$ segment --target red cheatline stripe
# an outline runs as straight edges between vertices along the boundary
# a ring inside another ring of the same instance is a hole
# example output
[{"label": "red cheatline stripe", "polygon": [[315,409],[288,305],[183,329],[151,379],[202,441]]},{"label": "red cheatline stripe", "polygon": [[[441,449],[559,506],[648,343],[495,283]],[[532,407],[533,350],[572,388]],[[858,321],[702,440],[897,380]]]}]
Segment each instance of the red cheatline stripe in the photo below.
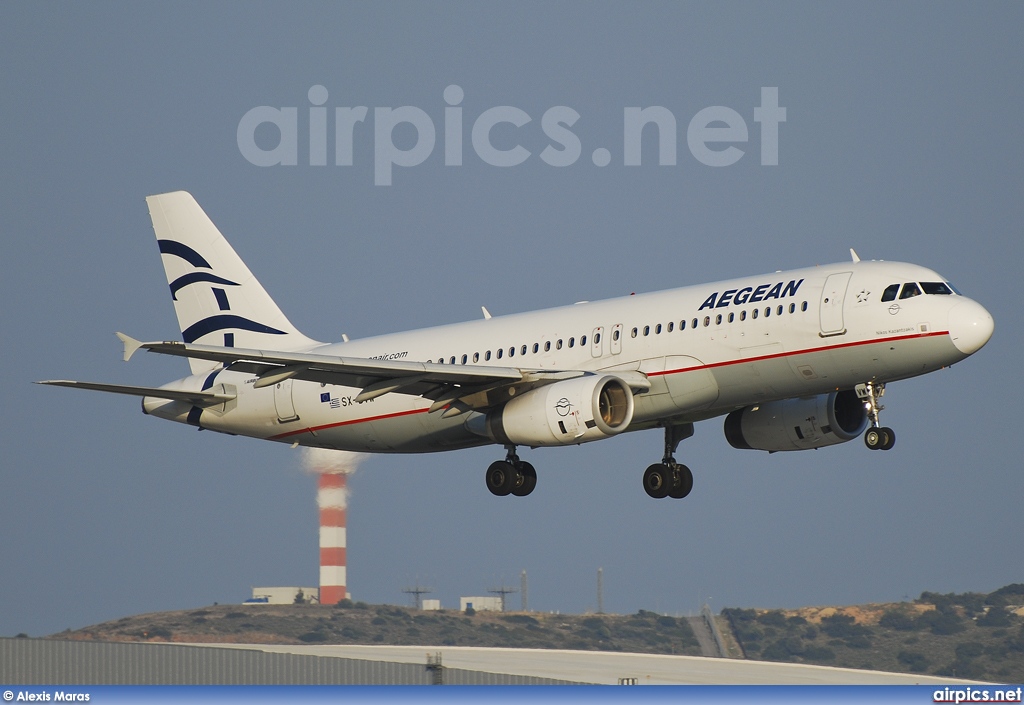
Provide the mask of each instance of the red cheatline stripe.
[{"label": "red cheatline stripe", "polygon": [[422,408],[386,414],[374,417],[361,418],[313,427],[296,430],[269,437],[268,440],[275,440],[296,435],[338,427],[359,423],[375,421],[427,412],[429,408]]},{"label": "red cheatline stripe", "polygon": [[823,352],[858,346],[874,344],[881,344],[905,340],[948,335],[948,331],[937,331],[933,332],[870,340],[849,342],[840,344],[794,351],[775,353],[767,355],[719,362],[659,372],[645,373],[650,377],[659,376],[703,369],[708,369],[784,357]]},{"label": "red cheatline stripe", "polygon": [[320,548],[320,566],[346,566],[346,548]]},{"label": "red cheatline stripe", "polygon": [[346,510],[342,508],[330,507],[320,509],[320,526],[325,527],[345,527],[345,514]]},{"label": "red cheatline stripe", "polygon": [[[667,375],[702,369],[708,369],[765,360],[813,353],[817,353],[857,346],[887,343],[914,339],[949,335],[949,331],[936,331],[925,333],[851,342],[793,351],[776,353],[762,356],[711,363],[685,368],[646,373],[648,377]],[[311,432],[365,422],[375,421],[427,412],[428,408],[423,408],[392,413],[374,417],[361,418],[320,426],[296,430],[269,437],[268,440],[275,440]]]}]

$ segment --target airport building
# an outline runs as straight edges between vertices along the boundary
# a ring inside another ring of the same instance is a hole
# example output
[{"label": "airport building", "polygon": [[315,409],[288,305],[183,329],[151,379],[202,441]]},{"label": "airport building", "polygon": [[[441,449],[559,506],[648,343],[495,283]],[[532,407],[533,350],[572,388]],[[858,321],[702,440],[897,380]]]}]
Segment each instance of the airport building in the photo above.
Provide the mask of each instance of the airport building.
[{"label": "airport building", "polygon": [[48,639],[0,638],[0,682],[33,685],[416,685],[445,684],[488,685],[626,684],[651,685],[696,684],[779,685],[901,685],[924,684],[943,685],[966,682],[922,674],[909,674],[721,658],[611,652],[461,647],[301,645],[264,645],[95,642]]}]

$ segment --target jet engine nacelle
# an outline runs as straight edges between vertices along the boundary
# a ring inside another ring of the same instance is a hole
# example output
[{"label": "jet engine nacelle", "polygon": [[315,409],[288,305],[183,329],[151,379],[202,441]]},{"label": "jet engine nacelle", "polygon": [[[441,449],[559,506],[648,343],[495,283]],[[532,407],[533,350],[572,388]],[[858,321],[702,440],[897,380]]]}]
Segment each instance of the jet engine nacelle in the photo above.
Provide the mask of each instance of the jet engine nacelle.
[{"label": "jet engine nacelle", "polygon": [[857,438],[864,432],[868,424],[866,407],[853,390],[846,390],[808,398],[790,399],[759,404],[732,412],[726,417],[724,428],[727,440],[734,448],[764,450],[772,452],[813,449],[841,443]]},{"label": "jet engine nacelle", "polygon": [[475,416],[467,422],[467,427],[473,432],[503,444],[509,443],[533,447],[577,444],[606,438],[626,430],[633,418],[634,402],[632,391],[624,379],[611,375],[588,375],[581,377],[562,381],[534,389],[512,399],[501,408],[486,415]]}]

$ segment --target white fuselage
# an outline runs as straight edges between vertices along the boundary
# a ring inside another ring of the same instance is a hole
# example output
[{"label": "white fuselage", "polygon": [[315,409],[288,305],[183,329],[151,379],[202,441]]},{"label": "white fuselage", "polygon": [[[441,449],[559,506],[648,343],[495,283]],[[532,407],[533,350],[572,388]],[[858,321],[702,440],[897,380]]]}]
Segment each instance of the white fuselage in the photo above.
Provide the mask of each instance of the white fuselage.
[{"label": "white fuselage", "polygon": [[[981,305],[958,294],[925,294],[883,302],[883,291],[891,285],[909,282],[943,283],[945,279],[932,271],[913,264],[863,261],[814,267],[436,327],[317,347],[305,352],[344,357],[554,370],[633,371],[646,374],[651,389],[635,397],[635,414],[628,430],[706,419],[761,402],[822,394],[869,382],[883,383],[927,373],[960,361],[981,347],[992,333],[991,318]],[[290,379],[269,387],[255,388],[256,376],[228,369],[196,375],[167,385],[177,388],[220,390],[238,395],[232,401],[200,411],[187,403],[146,397],[145,412],[210,429],[289,443],[371,452],[430,452],[493,442],[467,429],[467,421],[478,412],[444,418],[437,412],[429,413],[431,399],[393,392],[369,401],[355,402],[361,389]]]}]

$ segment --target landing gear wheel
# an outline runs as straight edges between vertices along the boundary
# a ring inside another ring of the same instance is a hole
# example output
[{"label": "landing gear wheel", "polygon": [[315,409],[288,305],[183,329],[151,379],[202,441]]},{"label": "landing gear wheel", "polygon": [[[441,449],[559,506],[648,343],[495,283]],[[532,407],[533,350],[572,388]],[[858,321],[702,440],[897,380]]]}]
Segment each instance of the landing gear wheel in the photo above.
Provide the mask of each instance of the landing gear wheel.
[{"label": "landing gear wheel", "polygon": [[517,475],[516,482],[511,490],[511,494],[515,496],[521,497],[529,495],[536,487],[537,479],[537,475],[534,466],[527,462],[521,462],[516,465]]},{"label": "landing gear wheel", "polygon": [[888,436],[881,427],[872,427],[867,430],[864,437],[865,444],[869,450],[880,450],[888,439]]},{"label": "landing gear wheel", "polygon": [[689,468],[685,465],[675,465],[674,479],[675,480],[671,488],[668,492],[668,496],[674,499],[680,499],[684,498],[691,492],[693,485],[693,475]]},{"label": "landing gear wheel", "polygon": [[507,496],[512,491],[514,486],[519,478],[519,474],[511,463],[504,461],[496,461],[489,466],[486,472],[485,479],[488,490],[493,494],[497,496]]},{"label": "landing gear wheel", "polygon": [[658,499],[668,496],[669,490],[673,483],[673,476],[672,469],[667,465],[660,463],[649,466],[646,470],[643,477],[643,485],[646,492],[650,497]]},{"label": "landing gear wheel", "polygon": [[863,400],[867,416],[871,424],[864,437],[865,445],[871,450],[889,450],[894,447],[896,438],[894,430],[888,427],[881,427],[879,423],[879,413],[885,408],[879,402],[885,391],[885,383],[868,382],[855,387],[855,391],[858,397]]},{"label": "landing gear wheel", "polygon": [[894,447],[896,440],[895,432],[890,428],[884,427],[880,429],[885,434],[885,440],[880,447],[881,450],[889,450]]}]

